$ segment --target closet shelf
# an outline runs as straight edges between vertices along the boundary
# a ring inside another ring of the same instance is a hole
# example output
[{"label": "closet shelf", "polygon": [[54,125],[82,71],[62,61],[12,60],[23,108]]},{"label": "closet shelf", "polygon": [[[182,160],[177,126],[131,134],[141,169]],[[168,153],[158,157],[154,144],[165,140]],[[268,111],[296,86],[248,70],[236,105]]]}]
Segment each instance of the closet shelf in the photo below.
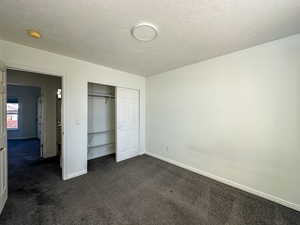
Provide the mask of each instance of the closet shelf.
[{"label": "closet shelf", "polygon": [[110,133],[114,131],[114,129],[110,130],[102,131],[98,131],[88,132],[89,135],[94,134],[99,134]]},{"label": "closet shelf", "polygon": [[88,96],[93,97],[100,97],[111,98],[115,98],[115,96],[114,95],[104,94],[88,94]]},{"label": "closet shelf", "polygon": [[114,145],[116,143],[109,143],[105,144],[93,145],[88,146],[88,148],[91,148],[102,147]]}]

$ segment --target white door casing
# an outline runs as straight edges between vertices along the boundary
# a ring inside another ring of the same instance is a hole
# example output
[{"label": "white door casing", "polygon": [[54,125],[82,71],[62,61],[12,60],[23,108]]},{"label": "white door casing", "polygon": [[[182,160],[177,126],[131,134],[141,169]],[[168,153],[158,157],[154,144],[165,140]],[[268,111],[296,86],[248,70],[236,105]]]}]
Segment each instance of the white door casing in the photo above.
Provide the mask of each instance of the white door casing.
[{"label": "white door casing", "polygon": [[139,91],[137,90],[117,87],[116,90],[116,158],[117,162],[137,156],[140,152],[139,141],[139,126],[140,128],[139,119],[140,118],[139,111]]},{"label": "white door casing", "polygon": [[1,62],[0,65],[0,215],[7,199],[8,188],[7,187],[7,139],[6,120],[6,71],[5,67],[1,65]]}]

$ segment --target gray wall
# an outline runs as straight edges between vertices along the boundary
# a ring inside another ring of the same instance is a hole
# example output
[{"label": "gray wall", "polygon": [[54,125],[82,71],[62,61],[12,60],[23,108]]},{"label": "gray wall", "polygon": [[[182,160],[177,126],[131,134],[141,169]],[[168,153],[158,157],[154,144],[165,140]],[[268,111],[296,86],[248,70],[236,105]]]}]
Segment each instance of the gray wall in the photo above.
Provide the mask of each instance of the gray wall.
[{"label": "gray wall", "polygon": [[8,84],[17,85],[24,85],[37,87],[41,87],[41,94],[43,97],[45,105],[44,108],[45,112],[45,124],[44,124],[46,131],[45,135],[46,137],[44,141],[43,157],[46,158],[56,156],[57,154],[56,127],[57,129],[56,122],[56,107],[57,89],[61,87],[61,78],[53,76],[41,75],[41,74],[26,72],[22,71],[8,70],[7,76],[7,80]]},{"label": "gray wall", "polygon": [[16,130],[8,130],[8,139],[14,139],[33,138],[37,137],[37,100],[40,95],[41,91],[39,87],[20,86],[12,85],[8,85],[7,89],[8,99],[8,103],[10,99],[17,99],[19,104],[19,128]]}]

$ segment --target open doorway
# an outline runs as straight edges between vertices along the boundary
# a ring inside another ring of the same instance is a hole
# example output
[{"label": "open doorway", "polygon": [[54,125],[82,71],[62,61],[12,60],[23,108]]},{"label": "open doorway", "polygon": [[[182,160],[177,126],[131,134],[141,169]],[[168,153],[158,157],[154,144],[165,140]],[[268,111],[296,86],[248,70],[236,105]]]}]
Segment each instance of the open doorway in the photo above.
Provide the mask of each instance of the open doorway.
[{"label": "open doorway", "polygon": [[[115,134],[115,87],[93,83],[88,83],[88,149],[87,156],[88,160],[90,160],[106,156],[111,158],[115,158],[116,149]],[[90,162],[88,165],[90,166]]]},{"label": "open doorway", "polygon": [[61,176],[60,162],[61,150],[61,112],[62,82],[61,77],[8,69],[7,72],[7,129],[8,151],[8,179],[13,178],[19,175],[23,171],[30,173],[30,168],[45,163],[53,166],[55,174]]}]

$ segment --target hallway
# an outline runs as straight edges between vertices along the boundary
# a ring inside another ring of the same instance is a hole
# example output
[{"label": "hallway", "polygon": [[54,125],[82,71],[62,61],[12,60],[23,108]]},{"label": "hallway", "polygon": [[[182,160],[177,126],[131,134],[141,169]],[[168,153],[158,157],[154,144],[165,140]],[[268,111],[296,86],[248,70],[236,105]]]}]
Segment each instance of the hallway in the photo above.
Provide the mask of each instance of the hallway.
[{"label": "hallway", "polygon": [[16,170],[22,169],[40,161],[40,141],[37,139],[28,139],[26,140],[8,140],[8,167],[9,177],[13,175],[18,171]]}]

